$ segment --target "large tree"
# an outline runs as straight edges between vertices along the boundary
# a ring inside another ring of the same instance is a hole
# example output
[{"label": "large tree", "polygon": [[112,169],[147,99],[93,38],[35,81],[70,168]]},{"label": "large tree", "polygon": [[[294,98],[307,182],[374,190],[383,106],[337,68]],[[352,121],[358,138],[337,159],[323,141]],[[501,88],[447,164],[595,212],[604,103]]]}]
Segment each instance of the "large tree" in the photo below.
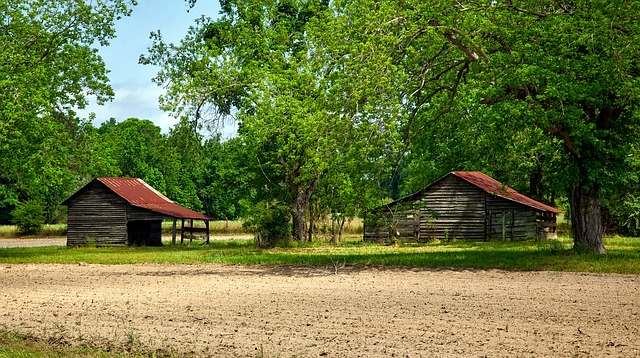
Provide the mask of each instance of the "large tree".
[{"label": "large tree", "polygon": [[[377,11],[393,4],[362,1],[336,2],[352,26],[352,31],[365,38],[364,46],[350,46],[358,51],[376,48],[376,44],[393,49],[386,62],[365,60],[359,66],[370,68],[384,64],[383,68],[404,92],[404,103],[410,110],[404,123],[408,151],[419,149],[411,145],[419,137],[424,142],[443,140],[427,127],[440,120],[458,121],[454,114],[462,112],[496,131],[505,131],[507,136],[493,135],[486,138],[512,138],[510,156],[533,156],[542,161],[547,173],[553,172],[551,187],[567,192],[575,238],[575,249],[603,253],[601,204],[603,193],[623,183],[638,132],[640,28],[638,22],[640,1],[588,1],[584,2],[512,1],[477,2],[471,1],[408,1],[396,3],[396,11]],[[460,129],[469,134],[457,138],[472,142],[484,139],[473,135],[469,126]],[[491,145],[499,149],[492,152],[507,154],[497,139]],[[375,17],[365,17],[363,3],[374,11]],[[535,149],[536,144],[549,147]],[[369,20],[362,23],[359,17]]]},{"label": "large tree", "polygon": [[484,28],[478,35],[484,38],[483,44],[492,61],[476,79],[479,88],[477,100],[498,115],[518,123],[522,128],[535,128],[547,136],[562,143],[561,159],[555,170],[564,175],[556,178],[566,191],[569,200],[576,250],[605,253],[602,237],[602,207],[603,193],[621,185],[626,180],[630,156],[635,150],[640,120],[638,109],[640,97],[640,46],[640,1],[591,1],[583,2],[501,1],[488,6],[469,5],[469,12],[476,12],[487,18],[491,25]]},{"label": "large tree", "polygon": [[84,159],[78,144],[87,133],[87,123],[77,119],[74,109],[84,107],[87,103],[87,95],[95,95],[100,102],[109,99],[113,94],[106,76],[107,71],[95,47],[98,43],[105,46],[114,35],[114,20],[129,14],[128,3],[134,2],[125,0],[95,1],[62,0],[54,2],[38,0],[8,0],[0,3],[0,105],[0,175],[0,211],[9,209],[21,203],[34,202],[34,207],[45,206],[49,207],[46,220],[55,220],[58,204],[75,184],[74,170],[86,166],[76,161]]},{"label": "large tree", "polygon": [[[141,62],[163,65],[156,79],[158,84],[168,84],[168,94],[162,98],[166,108],[176,113],[189,116],[199,123],[210,123],[230,115],[240,122],[239,135],[250,149],[254,166],[266,180],[266,190],[272,194],[284,194],[272,198],[288,204],[292,219],[292,237],[297,240],[306,240],[308,231],[308,209],[320,179],[330,171],[336,156],[345,155],[353,146],[363,151],[379,142],[373,139],[386,132],[383,121],[370,121],[364,116],[357,117],[355,111],[347,112],[336,98],[334,73],[341,68],[342,55],[335,53],[324,56],[319,47],[327,43],[330,33],[320,31],[331,16],[328,1],[299,1],[295,0],[261,1],[236,0],[221,2],[221,15],[218,20],[200,19],[178,46],[164,43],[159,33],[153,34],[154,44]],[[377,118],[393,118],[384,111]],[[279,190],[283,185],[287,191]]]}]

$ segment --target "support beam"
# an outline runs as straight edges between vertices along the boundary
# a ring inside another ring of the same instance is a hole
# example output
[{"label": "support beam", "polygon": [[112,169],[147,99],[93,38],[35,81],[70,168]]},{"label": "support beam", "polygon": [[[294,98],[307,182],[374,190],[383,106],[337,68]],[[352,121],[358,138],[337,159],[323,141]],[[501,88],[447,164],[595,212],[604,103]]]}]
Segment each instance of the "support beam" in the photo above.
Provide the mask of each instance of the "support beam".
[{"label": "support beam", "polygon": [[183,219],[185,218],[181,219],[181,244],[183,243],[184,239],[184,225],[185,219]]},{"label": "support beam", "polygon": [[209,220],[205,220],[206,234],[206,243],[209,244],[210,237],[209,228]]},{"label": "support beam", "polygon": [[174,245],[176,244],[176,240],[177,224],[177,219],[175,218],[173,219],[172,234],[172,245]]}]

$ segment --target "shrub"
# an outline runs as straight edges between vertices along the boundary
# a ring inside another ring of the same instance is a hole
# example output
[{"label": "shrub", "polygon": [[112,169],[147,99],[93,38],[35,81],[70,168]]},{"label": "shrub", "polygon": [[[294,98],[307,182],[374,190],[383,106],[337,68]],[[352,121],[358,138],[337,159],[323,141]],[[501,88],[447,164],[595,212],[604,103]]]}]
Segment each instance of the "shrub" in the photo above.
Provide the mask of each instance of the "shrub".
[{"label": "shrub", "polygon": [[20,233],[25,235],[36,234],[41,231],[45,221],[44,210],[44,206],[38,201],[34,200],[30,200],[19,204],[15,208],[11,213],[12,217],[12,222],[17,226]]},{"label": "shrub", "polygon": [[615,222],[619,234],[628,235],[636,237],[640,236],[640,198],[633,195],[626,195],[619,204],[610,210]]},{"label": "shrub", "polygon": [[276,247],[289,246],[291,243],[291,218],[289,208],[278,203],[271,203],[259,202],[250,212],[243,225],[246,229],[255,233],[257,246],[262,247]]}]

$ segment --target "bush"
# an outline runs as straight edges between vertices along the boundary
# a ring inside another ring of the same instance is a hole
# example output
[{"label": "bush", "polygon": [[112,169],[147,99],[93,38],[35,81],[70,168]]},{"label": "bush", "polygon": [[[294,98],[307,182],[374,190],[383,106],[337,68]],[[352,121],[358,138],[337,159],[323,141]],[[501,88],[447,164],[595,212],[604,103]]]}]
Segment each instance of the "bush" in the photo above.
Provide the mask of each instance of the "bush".
[{"label": "bush", "polygon": [[632,236],[636,237],[640,236],[640,198],[633,195],[626,195],[618,205],[610,209],[618,232],[619,234]]},{"label": "bush", "polygon": [[276,247],[289,246],[291,243],[291,218],[289,208],[277,203],[270,203],[260,202],[252,209],[250,214],[242,225],[247,229],[255,233],[256,237],[256,243],[258,247]]},{"label": "bush", "polygon": [[20,233],[25,235],[36,234],[41,231],[45,221],[44,210],[44,206],[39,202],[35,200],[30,200],[19,204],[15,208],[11,213],[12,217],[12,222],[17,226]]}]

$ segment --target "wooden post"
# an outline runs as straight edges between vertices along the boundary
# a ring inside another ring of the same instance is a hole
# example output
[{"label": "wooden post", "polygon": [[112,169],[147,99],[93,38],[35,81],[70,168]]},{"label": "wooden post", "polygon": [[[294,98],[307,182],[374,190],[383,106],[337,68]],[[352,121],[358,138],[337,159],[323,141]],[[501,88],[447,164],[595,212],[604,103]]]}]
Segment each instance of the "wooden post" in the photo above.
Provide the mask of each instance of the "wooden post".
[{"label": "wooden post", "polygon": [[181,219],[181,244],[183,243],[184,239],[184,225],[185,219],[183,219],[185,218]]},{"label": "wooden post", "polygon": [[174,245],[176,244],[176,240],[177,222],[177,218],[175,218],[173,219],[172,236],[172,245]]},{"label": "wooden post", "polygon": [[491,238],[492,228],[492,215],[491,210],[488,210],[488,219],[487,217],[488,224],[487,222],[484,224],[488,226],[485,229],[485,237],[484,241],[486,242],[487,240]]},{"label": "wooden post", "polygon": [[206,243],[209,244],[210,237],[209,228],[209,220],[205,220],[206,234]]},{"label": "wooden post", "polygon": [[502,211],[502,240],[505,240],[506,234],[506,212],[504,211]]},{"label": "wooden post", "polygon": [[514,235],[515,217],[515,210],[511,212],[511,241],[514,241]]}]

